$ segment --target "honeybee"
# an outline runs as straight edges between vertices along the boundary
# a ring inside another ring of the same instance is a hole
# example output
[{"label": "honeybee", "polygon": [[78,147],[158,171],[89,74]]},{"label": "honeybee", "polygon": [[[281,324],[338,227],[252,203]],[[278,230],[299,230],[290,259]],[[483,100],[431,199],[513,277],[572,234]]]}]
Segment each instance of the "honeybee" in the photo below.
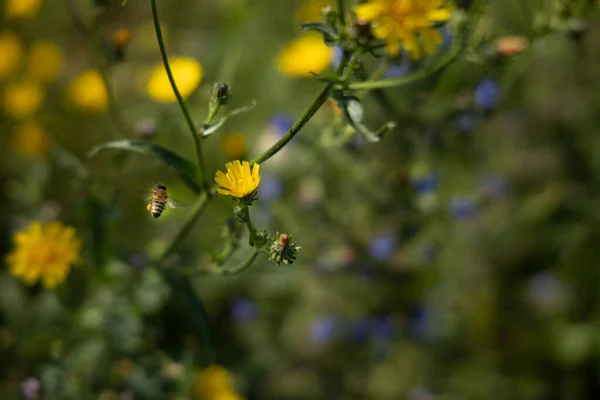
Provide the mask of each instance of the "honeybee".
[{"label": "honeybee", "polygon": [[167,191],[167,186],[158,184],[152,191],[150,199],[150,202],[147,207],[147,210],[150,211],[153,217],[156,218],[160,217],[164,211],[166,209],[167,205],[172,208],[178,208],[186,206],[173,199],[169,197]]}]

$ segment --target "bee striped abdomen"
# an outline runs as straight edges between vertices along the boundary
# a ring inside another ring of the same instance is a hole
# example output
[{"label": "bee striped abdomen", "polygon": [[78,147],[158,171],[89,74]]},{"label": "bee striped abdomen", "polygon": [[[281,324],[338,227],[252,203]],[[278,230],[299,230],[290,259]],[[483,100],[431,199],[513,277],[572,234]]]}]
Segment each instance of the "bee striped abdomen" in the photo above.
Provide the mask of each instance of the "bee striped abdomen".
[{"label": "bee striped abdomen", "polygon": [[158,218],[163,212],[165,207],[165,202],[161,200],[157,199],[153,199],[151,203],[151,213],[154,218]]}]

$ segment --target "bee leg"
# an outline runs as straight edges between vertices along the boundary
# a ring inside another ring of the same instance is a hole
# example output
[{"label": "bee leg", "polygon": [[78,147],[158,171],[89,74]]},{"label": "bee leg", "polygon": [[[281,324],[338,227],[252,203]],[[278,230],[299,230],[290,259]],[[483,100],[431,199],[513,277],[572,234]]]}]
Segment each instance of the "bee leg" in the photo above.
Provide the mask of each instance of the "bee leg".
[{"label": "bee leg", "polygon": [[148,204],[147,209],[149,212],[151,210],[152,206],[151,204]]}]

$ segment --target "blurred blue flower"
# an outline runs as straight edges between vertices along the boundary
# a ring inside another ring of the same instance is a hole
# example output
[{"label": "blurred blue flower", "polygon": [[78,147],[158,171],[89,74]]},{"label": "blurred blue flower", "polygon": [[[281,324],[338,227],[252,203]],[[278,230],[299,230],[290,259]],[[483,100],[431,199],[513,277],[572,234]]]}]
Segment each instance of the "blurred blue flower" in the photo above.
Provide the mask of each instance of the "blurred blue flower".
[{"label": "blurred blue flower", "polygon": [[408,57],[403,57],[402,61],[398,64],[394,64],[389,67],[386,72],[385,75],[386,78],[398,78],[403,76],[411,72],[412,66],[412,60]]},{"label": "blurred blue flower", "polygon": [[416,191],[420,193],[425,193],[435,191],[438,185],[438,178],[436,174],[432,173],[428,173],[427,175],[413,179],[412,184]]},{"label": "blurred blue flower", "polygon": [[411,311],[409,328],[412,336],[416,339],[423,340],[427,340],[431,339],[432,335],[432,331],[431,310],[427,305],[423,304],[415,305]]},{"label": "blurred blue flower", "polygon": [[392,341],[396,333],[397,329],[396,325],[393,319],[389,316],[384,316],[375,319],[371,321],[371,332],[373,337],[382,341],[387,342]]},{"label": "blurred blue flower", "polygon": [[530,282],[528,291],[530,300],[538,307],[545,310],[549,310],[557,308],[563,304],[564,298],[564,285],[556,275],[550,271],[543,271],[533,276]]},{"label": "blurred blue flower", "polygon": [[146,253],[140,252],[141,253],[136,253],[132,255],[129,259],[129,263],[134,269],[138,270],[142,270],[147,264],[149,260],[149,259]]},{"label": "blurred blue flower", "polygon": [[502,199],[507,197],[510,193],[510,189],[509,184],[505,178],[501,176],[497,175],[490,175],[483,178],[481,185],[481,189],[486,196],[493,199]]},{"label": "blurred blue flower", "polygon": [[318,345],[325,345],[331,342],[335,335],[338,329],[339,325],[339,319],[334,316],[325,316],[317,319],[313,322],[309,330],[309,339],[313,344]]},{"label": "blurred blue flower", "polygon": [[341,47],[337,46],[336,46],[333,53],[331,62],[334,69],[337,69],[341,60],[342,54],[343,56],[343,50]]},{"label": "blurred blue flower", "polygon": [[257,314],[257,310],[255,305],[253,301],[245,297],[241,297],[233,300],[230,305],[230,309],[232,318],[236,323],[241,324],[245,324],[251,322],[256,318]]},{"label": "blurred blue flower", "polygon": [[444,25],[444,26],[440,28],[440,32],[442,35],[443,41],[441,45],[443,49],[447,50],[451,47],[453,38],[451,33],[447,25]]},{"label": "blurred blue flower", "polygon": [[26,400],[31,400],[39,398],[41,388],[41,384],[39,379],[34,377],[27,377],[21,384],[21,388],[23,396]]},{"label": "blurred blue flower", "polygon": [[283,187],[282,183],[280,179],[272,175],[266,174],[262,174],[260,183],[258,191],[259,199],[265,201],[274,201],[280,199],[282,195],[283,191]]},{"label": "blurred blue flower", "polygon": [[277,135],[281,137],[285,135],[290,130],[294,123],[293,119],[289,116],[284,114],[277,114],[271,118],[270,123],[270,127]]},{"label": "blurred blue flower", "polygon": [[476,119],[473,113],[464,113],[460,115],[455,119],[455,126],[463,133],[468,133],[472,131],[475,127],[476,123]]},{"label": "blurred blue flower", "polygon": [[469,219],[476,217],[478,212],[478,208],[476,202],[472,199],[465,197],[454,196],[450,203],[450,212],[455,218],[464,220]]},{"label": "blurred blue flower", "polygon": [[496,104],[498,100],[500,91],[498,83],[495,79],[489,78],[484,78],[476,88],[474,93],[475,99],[475,103],[478,108],[488,111],[492,109]]},{"label": "blurred blue flower", "polygon": [[350,339],[355,342],[361,343],[365,342],[369,338],[371,331],[371,325],[369,319],[362,317],[360,317],[350,322],[350,325],[348,331]]},{"label": "blurred blue flower", "polygon": [[394,253],[396,249],[397,245],[397,240],[396,236],[390,233],[385,233],[374,236],[370,241],[368,246],[370,255],[374,258],[378,260],[386,260],[390,258]]}]

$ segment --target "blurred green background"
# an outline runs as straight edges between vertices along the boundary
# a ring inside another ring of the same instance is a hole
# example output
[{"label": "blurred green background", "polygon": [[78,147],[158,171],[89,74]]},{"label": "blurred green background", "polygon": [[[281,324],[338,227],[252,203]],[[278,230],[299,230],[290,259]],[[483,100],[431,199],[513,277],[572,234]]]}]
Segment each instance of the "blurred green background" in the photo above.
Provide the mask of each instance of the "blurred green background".
[{"label": "blurred green background", "polygon": [[[142,155],[108,151],[89,158],[87,152],[100,143],[120,139],[138,139],[166,146],[193,160],[194,150],[179,106],[150,98],[146,87],[153,67],[162,66],[148,1],[5,0],[1,4],[0,52],[1,208],[1,248],[4,255],[14,248],[13,236],[34,221],[60,221],[75,228],[83,243],[82,261],[55,290],[25,284],[11,275],[7,262],[0,270],[0,399],[413,399],[592,399],[600,397],[600,177],[600,7],[593,1],[564,0],[456,2],[460,8],[480,7],[469,46],[447,69],[415,84],[364,93],[365,124],[373,129],[391,120],[398,124],[377,143],[369,143],[347,128],[328,102],[285,149],[261,165],[261,182],[252,215],[257,228],[290,233],[302,248],[295,264],[277,267],[262,254],[246,272],[231,277],[201,273],[224,244],[223,230],[233,204],[230,198],[216,196],[169,260],[173,268],[192,272],[169,282],[149,263],[176,234],[190,211],[170,208],[157,220],[145,209],[155,181],[168,184],[169,194],[181,202],[193,203],[194,195],[173,170]],[[194,122],[205,121],[212,84],[221,80],[230,86],[229,110],[257,101],[254,109],[232,117],[203,143],[209,177],[231,159],[254,159],[286,133],[325,85],[313,78],[292,76],[277,65],[283,51],[301,36],[299,23],[317,19],[325,1],[170,0],[157,2],[169,57],[193,57],[202,67],[202,79],[186,100]],[[428,67],[428,60],[364,56],[365,72],[397,77]],[[305,61],[326,71],[340,57],[336,48],[311,49]],[[499,39],[516,34],[525,46],[514,54],[499,54]],[[245,232],[240,246],[223,268],[237,264],[250,253]],[[112,85],[108,93],[98,71],[81,80],[81,73],[103,70]],[[441,28],[446,38],[438,53],[446,52],[453,39],[447,28]],[[33,55],[41,40],[50,50]]]}]

